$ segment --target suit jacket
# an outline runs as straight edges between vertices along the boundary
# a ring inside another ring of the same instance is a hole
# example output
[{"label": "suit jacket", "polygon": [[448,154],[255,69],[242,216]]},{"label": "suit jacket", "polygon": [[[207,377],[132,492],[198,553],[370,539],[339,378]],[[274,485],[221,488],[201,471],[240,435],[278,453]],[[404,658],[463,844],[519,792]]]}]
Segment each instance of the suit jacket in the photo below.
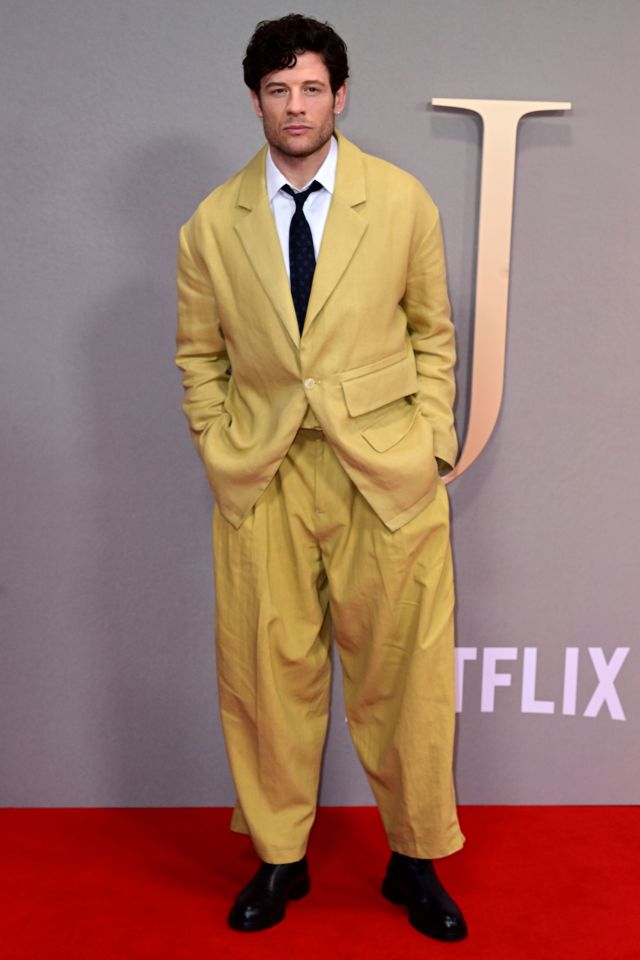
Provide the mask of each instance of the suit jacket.
[{"label": "suit jacket", "polygon": [[438,475],[436,457],[452,466],[458,453],[452,414],[455,351],[438,211],[419,181],[393,165],[366,154],[338,133],[339,150],[335,189],[317,261],[304,330],[300,336],[283,259],[265,186],[265,146],[245,168],[211,193],[181,229],[178,271],[178,325],[176,362],[183,372],[185,413],[221,513],[238,528],[274,475],[310,408],[345,470],[386,526],[394,531],[418,513],[434,496]]}]

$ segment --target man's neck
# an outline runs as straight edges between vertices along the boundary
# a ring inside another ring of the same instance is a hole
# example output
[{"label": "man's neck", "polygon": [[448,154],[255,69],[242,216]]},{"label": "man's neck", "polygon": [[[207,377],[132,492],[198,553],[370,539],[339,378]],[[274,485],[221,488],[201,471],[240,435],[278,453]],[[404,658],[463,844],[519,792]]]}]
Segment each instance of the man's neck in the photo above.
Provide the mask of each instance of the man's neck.
[{"label": "man's neck", "polygon": [[301,157],[294,157],[280,152],[277,148],[271,147],[271,155],[273,162],[290,184],[297,188],[302,188],[313,179],[327,157],[331,146],[331,138],[319,150],[307,156]]}]

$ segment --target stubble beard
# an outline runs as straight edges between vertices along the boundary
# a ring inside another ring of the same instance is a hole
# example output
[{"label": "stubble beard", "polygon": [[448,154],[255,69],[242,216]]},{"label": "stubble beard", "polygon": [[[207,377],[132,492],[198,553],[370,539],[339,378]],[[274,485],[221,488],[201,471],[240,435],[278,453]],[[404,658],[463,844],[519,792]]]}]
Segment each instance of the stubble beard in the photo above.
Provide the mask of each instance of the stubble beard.
[{"label": "stubble beard", "polygon": [[284,138],[280,133],[272,130],[265,124],[264,129],[265,137],[272,148],[285,156],[295,159],[301,159],[311,156],[321,150],[327,143],[334,133],[335,125],[333,117],[320,128],[311,142],[301,143],[296,149],[295,138]]}]

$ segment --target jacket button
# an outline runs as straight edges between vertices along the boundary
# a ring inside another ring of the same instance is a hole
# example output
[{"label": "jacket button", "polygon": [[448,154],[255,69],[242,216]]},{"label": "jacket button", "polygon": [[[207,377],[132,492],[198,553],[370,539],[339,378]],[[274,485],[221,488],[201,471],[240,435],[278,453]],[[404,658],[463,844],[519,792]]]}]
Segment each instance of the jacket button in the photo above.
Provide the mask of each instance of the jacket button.
[{"label": "jacket button", "polygon": [[309,390],[313,389],[315,385],[315,381],[314,378],[309,377],[311,378],[306,378],[304,381],[304,387]]}]

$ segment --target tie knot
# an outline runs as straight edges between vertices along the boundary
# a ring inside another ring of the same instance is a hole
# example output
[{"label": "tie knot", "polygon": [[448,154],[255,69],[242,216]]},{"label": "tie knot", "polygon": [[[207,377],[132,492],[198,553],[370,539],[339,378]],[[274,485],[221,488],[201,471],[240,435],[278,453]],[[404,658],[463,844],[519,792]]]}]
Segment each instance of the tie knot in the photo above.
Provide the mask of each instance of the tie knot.
[{"label": "tie knot", "polygon": [[303,191],[295,191],[289,184],[285,184],[282,186],[282,190],[292,196],[296,205],[296,212],[301,211],[308,197],[311,193],[322,189],[322,184],[315,180]]}]

